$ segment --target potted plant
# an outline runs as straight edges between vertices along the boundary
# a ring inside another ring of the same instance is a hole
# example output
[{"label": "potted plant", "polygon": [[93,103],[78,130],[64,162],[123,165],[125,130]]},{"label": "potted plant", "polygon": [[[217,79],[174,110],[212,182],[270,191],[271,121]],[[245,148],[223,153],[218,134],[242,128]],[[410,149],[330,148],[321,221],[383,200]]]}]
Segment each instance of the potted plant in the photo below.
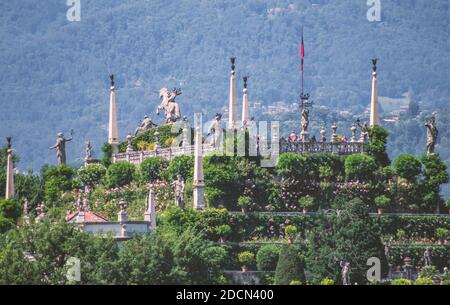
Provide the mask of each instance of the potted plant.
[{"label": "potted plant", "polygon": [[398,229],[396,233],[396,236],[398,240],[403,241],[405,240],[406,236],[406,232],[402,229]]},{"label": "potted plant", "polygon": [[391,204],[391,199],[388,197],[384,195],[383,195],[376,197],[374,201],[376,206],[377,206],[378,210],[378,214],[382,214],[384,212],[384,208]]},{"label": "potted plant", "polygon": [[238,258],[238,259],[241,264],[242,272],[247,272],[248,270],[248,266],[252,264],[254,261],[254,257],[255,257],[253,253],[248,251],[246,251],[239,253]]},{"label": "potted plant", "polygon": [[436,237],[438,238],[438,242],[440,245],[446,243],[447,240],[449,236],[449,230],[445,228],[440,227],[436,229]]},{"label": "potted plant", "polygon": [[242,212],[246,212],[250,206],[252,202],[251,198],[248,196],[240,196],[238,199],[238,206],[240,206],[242,211]]},{"label": "potted plant", "polygon": [[221,225],[216,228],[216,232],[219,237],[219,241],[220,243],[224,243],[225,242],[227,237],[231,234],[231,230],[232,231],[230,226],[226,224],[222,224],[224,225]]},{"label": "potted plant", "polygon": [[300,207],[303,209],[303,213],[306,214],[310,208],[314,205],[314,199],[312,196],[308,195],[305,196],[300,198],[298,202]]},{"label": "potted plant", "polygon": [[288,242],[292,244],[293,243],[295,238],[297,234],[297,229],[296,227],[292,225],[289,225],[285,227],[285,235],[288,239]]}]

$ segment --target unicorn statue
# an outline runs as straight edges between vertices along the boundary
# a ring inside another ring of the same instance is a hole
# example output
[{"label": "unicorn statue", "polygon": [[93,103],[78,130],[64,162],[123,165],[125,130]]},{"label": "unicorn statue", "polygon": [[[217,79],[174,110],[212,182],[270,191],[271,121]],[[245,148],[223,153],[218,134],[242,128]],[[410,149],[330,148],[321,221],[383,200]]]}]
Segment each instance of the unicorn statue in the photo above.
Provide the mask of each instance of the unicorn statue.
[{"label": "unicorn statue", "polygon": [[181,89],[174,88],[171,92],[168,88],[163,88],[159,90],[159,95],[162,103],[158,107],[156,113],[159,115],[160,110],[164,110],[165,112],[166,123],[172,123],[176,121],[181,118],[180,109],[178,103],[174,102],[177,96],[182,94]]}]

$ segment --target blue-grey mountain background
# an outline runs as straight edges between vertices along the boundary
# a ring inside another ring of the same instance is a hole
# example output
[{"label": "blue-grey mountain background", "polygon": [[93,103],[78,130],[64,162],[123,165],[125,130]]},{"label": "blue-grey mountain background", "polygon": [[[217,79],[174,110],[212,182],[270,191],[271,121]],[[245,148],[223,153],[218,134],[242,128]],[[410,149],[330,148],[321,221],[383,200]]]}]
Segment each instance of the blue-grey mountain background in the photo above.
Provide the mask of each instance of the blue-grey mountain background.
[{"label": "blue-grey mountain background", "polygon": [[[301,0],[297,1],[241,0],[214,1],[210,0],[136,0],[132,1],[106,0],[81,0],[81,22],[68,22],[66,0],[20,0],[0,2],[0,137],[12,135],[15,149],[20,156],[19,170],[38,169],[45,163],[56,164],[55,153],[47,148],[54,144],[56,132],[75,130],[74,141],[68,144],[68,161],[72,164],[81,164],[84,140],[92,140],[97,157],[107,137],[109,83],[108,74],[116,74],[117,99],[120,135],[122,140],[147,113],[160,124],[163,118],[155,116],[155,108],[159,100],[156,91],[163,86],[182,88],[183,93],[178,99],[183,113],[192,118],[194,112],[202,111],[206,119],[228,106],[229,56],[237,56],[237,76],[250,75],[249,88],[250,100],[268,106],[280,102],[289,106],[299,99],[300,83],[298,48],[303,26],[305,41],[305,86],[315,103],[311,116],[314,131],[322,124],[331,125],[332,121],[338,121],[341,133],[347,133],[349,123],[357,117],[364,119],[364,111],[370,100],[371,72],[371,58],[379,57],[379,96],[396,98],[408,91],[415,108],[402,116],[399,123],[382,123],[391,133],[389,148],[391,159],[401,153],[423,154],[425,150],[425,130],[423,126],[425,117],[436,111],[440,130],[440,142],[436,149],[450,166],[450,86],[449,0],[381,0],[381,22],[369,22],[365,16],[369,8],[365,0]],[[254,109],[255,119],[276,119],[282,121],[282,131],[289,132],[299,118],[298,108],[291,106],[291,111],[270,115]],[[342,116],[341,111],[351,112],[350,116]],[[238,92],[243,88],[239,81]]]}]

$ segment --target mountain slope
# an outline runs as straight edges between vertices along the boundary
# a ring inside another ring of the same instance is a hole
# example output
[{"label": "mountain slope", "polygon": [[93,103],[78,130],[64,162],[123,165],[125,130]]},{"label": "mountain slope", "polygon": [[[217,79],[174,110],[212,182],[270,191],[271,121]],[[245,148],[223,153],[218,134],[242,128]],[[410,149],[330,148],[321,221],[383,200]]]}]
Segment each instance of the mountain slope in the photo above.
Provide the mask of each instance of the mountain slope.
[{"label": "mountain slope", "polygon": [[[81,22],[67,22],[66,17],[67,6],[63,0],[26,0],[0,2],[0,83],[0,136],[13,135],[16,149],[22,158],[20,169],[38,168],[44,163],[55,163],[54,153],[48,150],[58,131],[75,130],[75,140],[68,144],[68,160],[72,163],[81,162],[83,141],[92,139],[97,154],[107,135],[109,73],[116,74],[119,127],[122,139],[146,113],[161,122],[154,113],[159,98],[155,92],[162,86],[180,86],[184,93],[179,98],[182,111],[191,118],[194,111],[202,111],[208,119],[227,104],[229,68],[229,56],[236,56],[238,77],[249,74],[249,99],[269,105],[281,100],[289,104],[299,99],[298,46],[300,30],[304,26],[306,48],[305,71],[305,85],[317,104],[360,113],[370,99],[370,58],[379,57],[379,93],[384,96],[399,96],[411,88],[422,107],[438,109],[449,102],[450,62],[448,1],[382,1],[382,22],[368,22],[366,1],[354,0],[277,1],[261,0],[196,1],[192,0],[168,1],[159,0],[145,1],[81,0]],[[238,81],[238,91],[243,87]]]}]

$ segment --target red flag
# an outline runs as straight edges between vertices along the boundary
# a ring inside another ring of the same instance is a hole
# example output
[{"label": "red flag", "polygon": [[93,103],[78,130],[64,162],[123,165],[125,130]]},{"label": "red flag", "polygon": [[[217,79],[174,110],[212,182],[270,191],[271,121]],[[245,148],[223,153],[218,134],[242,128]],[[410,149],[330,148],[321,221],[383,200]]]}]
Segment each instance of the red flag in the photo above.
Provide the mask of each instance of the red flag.
[{"label": "red flag", "polygon": [[304,42],[303,35],[303,29],[302,31],[302,38],[300,48],[300,56],[301,60],[302,70],[303,72],[303,65],[305,54]]}]

